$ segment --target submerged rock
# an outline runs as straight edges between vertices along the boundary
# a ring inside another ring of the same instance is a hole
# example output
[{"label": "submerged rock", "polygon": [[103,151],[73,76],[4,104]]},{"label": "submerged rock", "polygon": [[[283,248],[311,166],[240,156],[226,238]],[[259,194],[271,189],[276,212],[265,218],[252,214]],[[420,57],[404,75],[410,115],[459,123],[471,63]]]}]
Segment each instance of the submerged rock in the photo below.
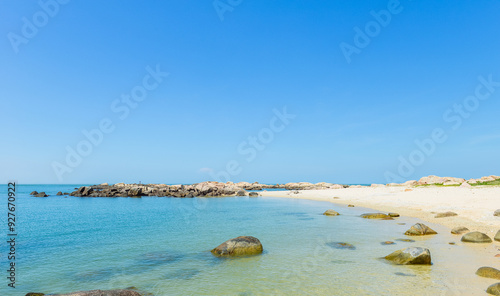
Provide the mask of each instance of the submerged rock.
[{"label": "submerged rock", "polygon": [[142,294],[136,291],[130,290],[120,289],[116,289],[118,290],[99,290],[83,291],[75,292],[67,294],[55,294],[51,296],[142,296]]},{"label": "submerged rock", "polygon": [[38,293],[30,292],[31,293],[28,293],[24,296],[43,296],[46,294],[42,293]]},{"label": "submerged rock", "polygon": [[500,296],[500,283],[497,283],[492,285],[487,288],[486,292],[492,295],[495,295]]},{"label": "submerged rock", "polygon": [[417,236],[430,235],[437,234],[437,232],[432,229],[424,224],[420,223],[416,223],[418,224],[413,225],[410,229],[405,232],[405,235],[413,236]]},{"label": "submerged rock", "polygon": [[481,267],[476,271],[476,275],[483,277],[496,279],[500,280],[500,270],[490,267]]},{"label": "submerged rock", "polygon": [[492,241],[492,239],[490,237],[483,233],[475,231],[476,232],[470,232],[464,235],[461,239],[462,242],[477,243],[491,243]]},{"label": "submerged rock", "polygon": [[330,209],[326,211],[322,214],[324,215],[331,216],[336,216],[340,215],[339,213],[334,210]]},{"label": "submerged rock", "polygon": [[392,220],[392,219],[389,215],[381,213],[364,213],[366,214],[362,214],[361,217],[367,219],[383,219]]},{"label": "submerged rock", "polygon": [[238,256],[255,255],[259,254],[263,252],[263,247],[261,243],[257,238],[250,236],[239,236],[241,237],[234,238],[223,243],[217,247],[210,251],[214,256]]},{"label": "submerged rock", "polygon": [[406,265],[431,265],[431,255],[429,250],[425,248],[415,247],[408,248],[396,251],[386,256],[385,259],[397,264]]},{"label": "submerged rock", "polygon": [[388,245],[397,244],[395,242],[389,241],[384,241],[386,242],[381,242],[381,245]]},{"label": "submerged rock", "polygon": [[449,211],[447,212],[439,213],[435,215],[435,218],[441,218],[448,217],[457,216],[458,214],[454,212]]},{"label": "submerged rock", "polygon": [[456,227],[451,230],[451,233],[454,234],[462,234],[466,233],[470,231],[468,228],[461,226],[460,227]]},{"label": "submerged rock", "polygon": [[329,242],[325,244],[328,246],[337,249],[345,249],[354,250],[357,248],[353,245],[348,243],[342,242]]},{"label": "submerged rock", "polygon": [[409,242],[415,242],[415,240],[409,239],[396,239],[396,241]]}]

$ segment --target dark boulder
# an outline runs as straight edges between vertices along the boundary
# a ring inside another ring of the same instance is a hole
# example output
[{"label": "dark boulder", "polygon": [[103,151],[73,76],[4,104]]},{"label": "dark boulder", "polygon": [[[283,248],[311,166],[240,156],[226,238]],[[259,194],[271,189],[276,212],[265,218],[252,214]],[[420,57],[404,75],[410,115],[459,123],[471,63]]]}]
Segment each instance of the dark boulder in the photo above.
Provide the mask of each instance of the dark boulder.
[{"label": "dark boulder", "polygon": [[35,197],[48,197],[48,196],[45,192],[41,192],[37,194],[36,193]]},{"label": "dark boulder", "polygon": [[32,195],[36,195],[39,193],[37,191],[33,191],[29,194]]},{"label": "dark boulder", "polygon": [[261,242],[257,238],[250,236],[242,236],[229,240],[223,243],[217,247],[210,251],[214,256],[238,256],[255,255],[259,254],[263,252],[263,248]]},{"label": "dark boulder", "polygon": [[62,196],[63,194],[60,190],[56,195],[58,196]]}]

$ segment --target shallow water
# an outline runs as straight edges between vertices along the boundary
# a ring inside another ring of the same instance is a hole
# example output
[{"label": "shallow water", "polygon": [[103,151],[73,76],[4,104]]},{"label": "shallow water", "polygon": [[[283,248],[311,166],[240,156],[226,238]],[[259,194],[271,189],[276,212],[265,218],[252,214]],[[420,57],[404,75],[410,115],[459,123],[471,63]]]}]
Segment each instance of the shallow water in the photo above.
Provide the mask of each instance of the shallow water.
[{"label": "shallow water", "polygon": [[[473,273],[482,265],[498,266],[498,259],[492,257],[496,250],[494,244],[476,246],[461,244],[459,236],[453,236],[443,227],[426,223],[441,234],[427,237],[411,237],[415,242],[397,241],[409,227],[420,220],[404,217],[386,221],[361,219],[359,215],[370,210],[359,208],[349,208],[324,202],[275,198],[199,198],[189,199],[167,198],[84,198],[55,196],[56,191],[71,192],[76,185],[26,185],[17,187],[18,244],[17,249],[17,289],[7,288],[5,279],[0,287],[0,295],[23,295],[28,292],[63,293],[81,290],[126,288],[132,286],[159,295],[464,295],[485,295],[484,289],[495,280],[479,278]],[[241,235],[251,235],[260,239],[266,251],[260,256],[232,259],[214,258],[208,251],[226,240]],[[389,264],[380,258],[396,250],[411,246],[420,246],[430,248],[434,264],[430,266],[400,266]],[[32,190],[43,191],[53,196],[46,198],[35,198],[28,195]],[[2,267],[6,266],[7,245],[3,243],[0,248]],[[342,216],[332,217],[320,215],[328,208],[336,209]],[[1,205],[1,223],[5,226],[6,208]],[[381,245],[385,241],[395,241],[394,245]],[[7,189],[4,185],[1,189],[4,194]],[[348,247],[338,243],[352,244]]]}]

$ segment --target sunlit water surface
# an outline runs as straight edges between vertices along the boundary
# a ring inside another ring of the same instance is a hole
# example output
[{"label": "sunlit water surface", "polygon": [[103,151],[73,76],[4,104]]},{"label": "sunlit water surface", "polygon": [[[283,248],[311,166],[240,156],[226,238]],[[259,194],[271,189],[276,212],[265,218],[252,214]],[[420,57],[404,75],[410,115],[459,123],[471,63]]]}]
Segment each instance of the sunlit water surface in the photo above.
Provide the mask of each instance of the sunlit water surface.
[{"label": "sunlit water surface", "polygon": [[[82,290],[127,288],[133,286],[157,295],[485,295],[484,289],[495,280],[480,278],[474,274],[478,267],[493,264],[494,244],[475,246],[460,243],[460,237],[451,235],[448,230],[437,225],[428,224],[441,234],[415,239],[414,243],[397,241],[412,224],[422,221],[404,217],[388,221],[361,219],[359,215],[370,210],[359,208],[349,208],[325,202],[262,197],[206,198],[183,199],[175,198],[83,198],[54,196],[59,191],[72,192],[76,185],[26,185],[17,187],[17,289],[8,288],[4,273],[0,295],[23,295],[28,292],[65,293]],[[227,240],[241,235],[250,235],[259,238],[266,251],[261,255],[247,258],[223,259],[213,257],[209,250]],[[399,266],[390,264],[380,258],[396,250],[411,246],[421,246],[431,249],[433,266]],[[6,188],[4,184],[2,188],[5,206],[1,206],[2,225],[6,225]],[[2,267],[7,266],[7,246],[4,242],[0,248]],[[43,191],[52,196],[45,198],[35,198],[28,195],[32,190]],[[336,209],[342,216],[330,217],[321,215],[328,208]],[[333,247],[338,241],[354,245],[355,249],[338,249]],[[381,241],[395,241],[395,245],[382,245]],[[2,226],[4,239],[6,227]]]}]

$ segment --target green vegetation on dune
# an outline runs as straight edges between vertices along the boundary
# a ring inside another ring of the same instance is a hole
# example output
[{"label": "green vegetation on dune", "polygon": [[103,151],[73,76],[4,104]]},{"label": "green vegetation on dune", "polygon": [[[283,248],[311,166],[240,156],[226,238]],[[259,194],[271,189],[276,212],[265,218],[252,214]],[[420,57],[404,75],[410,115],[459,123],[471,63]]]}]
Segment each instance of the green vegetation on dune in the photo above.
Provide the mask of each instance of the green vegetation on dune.
[{"label": "green vegetation on dune", "polygon": [[470,184],[473,186],[484,186],[482,185],[489,186],[500,185],[500,179],[495,179],[497,180],[483,182],[479,182],[475,184]]}]

